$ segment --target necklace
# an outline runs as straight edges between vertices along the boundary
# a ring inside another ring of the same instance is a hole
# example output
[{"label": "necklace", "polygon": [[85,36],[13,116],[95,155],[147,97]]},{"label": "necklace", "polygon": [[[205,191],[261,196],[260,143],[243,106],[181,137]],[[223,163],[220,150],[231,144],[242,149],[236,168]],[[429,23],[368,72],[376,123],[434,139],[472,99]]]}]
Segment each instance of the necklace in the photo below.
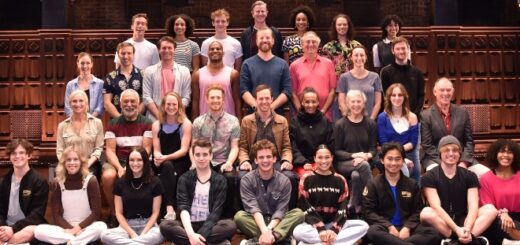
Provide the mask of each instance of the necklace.
[{"label": "necklace", "polygon": [[134,181],[130,181],[131,183],[131,187],[132,185],[133,189],[137,190],[141,189],[141,188],[143,184],[143,183],[142,181],[138,187],[135,187],[134,183],[132,182]]}]

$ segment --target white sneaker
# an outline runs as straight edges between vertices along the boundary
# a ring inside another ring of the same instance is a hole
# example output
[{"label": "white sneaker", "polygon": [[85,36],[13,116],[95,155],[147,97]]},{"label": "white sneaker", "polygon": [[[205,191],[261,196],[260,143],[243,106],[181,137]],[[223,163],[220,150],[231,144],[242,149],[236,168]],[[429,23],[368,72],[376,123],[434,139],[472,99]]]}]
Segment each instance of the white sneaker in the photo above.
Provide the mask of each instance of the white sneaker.
[{"label": "white sneaker", "polygon": [[477,238],[476,236],[476,240],[480,241],[480,244],[485,245],[483,244],[488,245],[489,245],[489,241],[486,237],[482,236],[478,236]]},{"label": "white sneaker", "polygon": [[520,240],[514,240],[504,239],[502,245],[520,245]]}]

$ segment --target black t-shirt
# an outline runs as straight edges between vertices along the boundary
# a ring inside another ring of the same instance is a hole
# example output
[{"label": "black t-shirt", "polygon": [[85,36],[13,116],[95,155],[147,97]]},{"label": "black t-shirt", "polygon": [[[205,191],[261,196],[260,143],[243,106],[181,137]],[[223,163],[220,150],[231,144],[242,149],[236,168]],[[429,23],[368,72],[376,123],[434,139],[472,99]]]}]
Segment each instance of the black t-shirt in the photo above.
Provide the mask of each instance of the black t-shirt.
[{"label": "black t-shirt", "polygon": [[149,183],[143,183],[141,178],[132,179],[130,181],[125,178],[121,178],[117,180],[113,193],[115,195],[122,197],[123,207],[123,214],[126,219],[145,218],[151,217],[153,205],[153,198],[163,194],[164,190],[157,177],[154,176]]},{"label": "black t-shirt", "polygon": [[456,173],[454,177],[450,179],[445,175],[440,165],[425,173],[421,180],[421,184],[423,188],[426,187],[433,188],[437,190],[442,207],[458,225],[463,225],[463,223],[468,211],[467,207],[468,203],[467,197],[468,189],[473,188],[480,188],[477,176],[473,173],[461,167],[457,167]]}]

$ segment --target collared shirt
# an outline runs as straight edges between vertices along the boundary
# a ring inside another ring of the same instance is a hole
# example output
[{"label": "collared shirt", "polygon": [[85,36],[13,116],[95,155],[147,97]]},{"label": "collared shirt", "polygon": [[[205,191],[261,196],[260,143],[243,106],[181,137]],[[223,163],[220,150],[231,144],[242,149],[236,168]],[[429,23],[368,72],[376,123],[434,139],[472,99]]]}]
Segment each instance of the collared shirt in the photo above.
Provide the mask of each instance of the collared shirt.
[{"label": "collared shirt", "polygon": [[350,69],[352,62],[349,57],[352,51],[355,47],[362,46],[358,41],[354,40],[349,40],[345,46],[342,46],[340,42],[336,40],[334,40],[325,44],[321,50],[321,54],[326,57],[330,59],[333,63],[335,67],[336,76],[338,77]]},{"label": "collared shirt", "polygon": [[[100,118],[102,116],[104,111],[103,94],[103,89],[104,81],[94,76],[93,75],[88,89],[89,105],[89,113],[97,112]],[[68,99],[71,93],[76,90],[81,89],[78,82],[79,78],[77,77],[67,83],[64,101],[65,106],[64,110],[67,116],[72,116],[72,111],[69,104]]]},{"label": "collared shirt", "polygon": [[205,139],[211,142],[212,144],[213,159],[211,161],[212,165],[215,166],[226,162],[231,150],[231,142],[234,140],[238,140],[240,136],[240,124],[238,118],[223,111],[217,118],[212,117],[211,113],[209,112],[196,118],[193,123],[192,136],[193,140],[200,139]]},{"label": "collared shirt", "polygon": [[78,134],[76,132],[72,124],[72,121],[70,117],[61,122],[58,126],[56,153],[59,160],[60,159],[64,149],[69,146],[74,145],[79,147],[79,153],[80,151],[85,158],[95,157],[99,160],[103,151],[104,141],[104,134],[102,121],[100,119],[96,118],[89,114],[87,114],[87,119],[85,123]]},{"label": "collared shirt", "polygon": [[139,70],[137,67],[133,66],[133,68],[128,79],[126,77],[121,71],[121,68],[116,69],[108,74],[105,79],[103,89],[103,94],[112,94],[112,103],[120,113],[121,111],[120,104],[120,96],[123,91],[127,89],[132,89],[136,91],[142,99],[142,89],[143,77],[142,70]]},{"label": "collared shirt", "polygon": [[[317,91],[320,107],[325,105],[331,89],[335,90],[337,82],[333,62],[326,58],[317,55],[314,62],[310,61],[306,56],[299,58],[290,65],[290,72],[292,84],[292,90],[298,95],[303,92],[304,88],[311,87]],[[325,113],[330,122],[332,118],[332,114],[330,108],[326,113]]]},{"label": "collared shirt", "polygon": [[269,182],[267,188],[265,188],[264,183],[260,177],[259,170],[257,169],[246,174],[241,180],[240,189],[241,198],[245,211],[251,214],[259,212],[265,217],[269,217],[272,219],[282,219],[285,214],[288,210],[288,206],[291,192],[291,185],[288,177],[277,171],[275,171]]},{"label": "collared shirt", "polygon": [[[276,143],[272,128],[273,128],[274,121],[274,117],[271,112],[269,123],[268,121],[266,124],[266,122],[262,120],[262,119],[258,113],[255,113],[256,120],[257,122],[256,127],[257,125],[257,131],[255,139],[253,143],[255,143],[260,140],[265,139],[271,142],[276,145]],[[281,157],[277,156],[279,160],[280,158]]]},{"label": "collared shirt", "polygon": [[445,126],[447,132],[445,133],[447,134],[451,134],[451,110],[448,110],[448,112],[446,115],[440,108],[439,106],[439,112]]}]

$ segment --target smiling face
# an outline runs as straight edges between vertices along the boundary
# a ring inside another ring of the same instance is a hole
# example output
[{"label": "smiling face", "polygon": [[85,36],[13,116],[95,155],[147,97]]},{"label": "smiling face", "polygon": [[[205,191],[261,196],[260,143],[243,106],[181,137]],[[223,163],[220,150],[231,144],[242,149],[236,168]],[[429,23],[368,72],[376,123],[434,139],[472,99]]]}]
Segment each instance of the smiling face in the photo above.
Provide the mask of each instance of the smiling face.
[{"label": "smiling face", "polygon": [[501,167],[510,167],[512,164],[514,160],[514,155],[512,150],[506,147],[506,148],[499,150],[497,154],[497,158],[498,162]]},{"label": "smiling face", "polygon": [[446,106],[450,104],[453,96],[454,92],[453,84],[448,80],[446,79],[442,79],[438,81],[434,87],[434,95],[439,106]]},{"label": "smiling face", "polygon": [[229,22],[225,15],[218,15],[217,17],[216,15],[212,21],[212,25],[214,26],[216,32],[221,32],[226,31],[228,26],[229,26]]},{"label": "smiling face", "polygon": [[76,151],[71,150],[67,155],[64,163],[65,167],[66,170],[69,175],[73,175],[79,172],[81,168],[81,161],[79,156]]},{"label": "smiling face", "polygon": [[317,167],[316,171],[317,171],[324,174],[328,173],[330,170],[332,165],[333,159],[331,152],[327,149],[318,149],[316,153],[314,160],[317,165],[315,166]]},{"label": "smiling face", "polygon": [[139,36],[141,36],[145,34],[145,33],[148,29],[147,22],[146,18],[142,17],[139,17],[135,18],[131,26],[131,28],[134,34],[136,34]]},{"label": "smiling face", "polygon": [[403,63],[407,62],[409,54],[409,50],[408,46],[406,42],[398,42],[393,45],[392,52],[394,55],[397,62],[398,60],[398,63]]},{"label": "smiling face", "polygon": [[128,119],[132,119],[136,117],[137,117],[139,100],[138,98],[129,93],[122,95],[120,102],[123,116]]},{"label": "smiling face", "polygon": [[459,162],[461,154],[458,146],[454,144],[449,144],[444,146],[439,150],[440,152],[440,159],[442,163],[449,166],[453,165],[457,165]]},{"label": "smiling face", "polygon": [[24,148],[20,145],[18,145],[15,149],[10,155],[10,161],[15,169],[20,169],[28,166],[31,155],[28,154],[25,148]]},{"label": "smiling face", "polygon": [[160,44],[160,46],[159,53],[162,61],[170,61],[174,60],[174,56],[175,48],[174,44],[168,41],[162,41]]},{"label": "smiling face", "polygon": [[132,65],[133,64],[134,54],[134,48],[130,46],[126,46],[119,49],[118,54],[118,56],[120,60],[121,66],[126,67],[128,67]]},{"label": "smiling face", "polygon": [[80,73],[80,74],[85,75],[91,74],[92,66],[93,68],[93,63],[90,57],[91,56],[85,55],[78,59],[77,64],[77,68]]},{"label": "smiling face", "polygon": [[256,155],[255,162],[258,166],[259,171],[263,173],[268,174],[272,172],[273,170],[273,165],[276,161],[276,155],[275,157],[270,149],[260,149],[262,150],[258,150]]},{"label": "smiling face", "polygon": [[308,29],[309,25],[307,16],[302,11],[295,16],[295,27],[297,31],[305,31]]},{"label": "smiling face", "polygon": [[348,21],[347,19],[343,17],[339,17],[336,21],[335,25],[336,31],[338,36],[346,36],[348,31]]},{"label": "smiling face", "polygon": [[366,53],[364,48],[360,47],[357,47],[353,49],[351,55],[351,59],[354,65],[354,67],[359,68],[363,68],[366,62],[367,58]]},{"label": "smiling face", "polygon": [[134,150],[134,151],[131,152],[129,156],[129,161],[128,165],[132,171],[133,177],[138,178],[142,176],[143,172],[144,161],[143,160],[140,153],[139,152]]},{"label": "smiling face", "polygon": [[186,28],[186,22],[185,20],[181,18],[177,18],[174,23],[174,31],[176,35],[181,35],[181,36],[185,34]]},{"label": "smiling face", "polygon": [[388,150],[382,160],[383,166],[384,164],[385,172],[386,172],[390,174],[399,174],[404,163],[404,159],[400,152],[396,149],[391,149],[393,150]]},{"label": "smiling face", "polygon": [[392,107],[397,108],[398,108],[402,107],[404,99],[404,96],[400,88],[399,87],[395,87],[392,91],[391,95],[390,96],[390,101],[392,105]]},{"label": "smiling face", "polygon": [[385,28],[387,32],[387,37],[390,39],[392,39],[396,37],[399,30],[400,29],[399,25],[392,20]]},{"label": "smiling face", "polygon": [[76,94],[72,94],[69,98],[69,104],[74,114],[83,114],[87,112],[87,106],[88,108],[87,99],[84,93],[83,95],[80,93],[74,93]]},{"label": "smiling face", "polygon": [[257,32],[256,39],[256,43],[259,50],[260,51],[265,53],[270,51],[274,45],[274,41],[272,31],[269,27],[265,29],[259,30]]},{"label": "smiling face", "polygon": [[176,97],[172,95],[168,95],[165,99],[164,109],[165,111],[167,116],[176,116],[178,115],[179,107],[179,102]]},{"label": "smiling face", "polygon": [[218,63],[222,61],[224,54],[223,48],[221,44],[220,43],[215,41],[210,44],[208,48],[208,57],[210,62],[213,63]]},{"label": "smiling face", "polygon": [[319,102],[317,94],[312,92],[308,92],[304,94],[302,102],[302,106],[305,112],[309,114],[315,114],[317,111],[319,104]]},{"label": "smiling face", "polygon": [[267,7],[266,5],[259,4],[261,5],[256,5],[251,12],[253,18],[256,24],[257,23],[265,23],[267,16],[268,12]]},{"label": "smiling face", "polygon": [[271,109],[272,100],[272,96],[270,90],[268,89],[265,89],[258,91],[256,95],[257,109],[258,111],[263,112],[269,112]]},{"label": "smiling face", "polygon": [[365,103],[362,96],[358,95],[354,95],[352,96],[347,96],[347,106],[351,114],[351,115],[358,116],[363,115],[364,111]]},{"label": "smiling face", "polygon": [[207,98],[208,108],[213,112],[219,112],[222,110],[224,103],[224,96],[221,90],[213,89],[209,91]]},{"label": "smiling face", "polygon": [[306,56],[316,56],[318,53],[318,49],[319,43],[320,41],[318,37],[312,34],[305,34],[301,41],[302,43],[302,47],[303,51]]}]

